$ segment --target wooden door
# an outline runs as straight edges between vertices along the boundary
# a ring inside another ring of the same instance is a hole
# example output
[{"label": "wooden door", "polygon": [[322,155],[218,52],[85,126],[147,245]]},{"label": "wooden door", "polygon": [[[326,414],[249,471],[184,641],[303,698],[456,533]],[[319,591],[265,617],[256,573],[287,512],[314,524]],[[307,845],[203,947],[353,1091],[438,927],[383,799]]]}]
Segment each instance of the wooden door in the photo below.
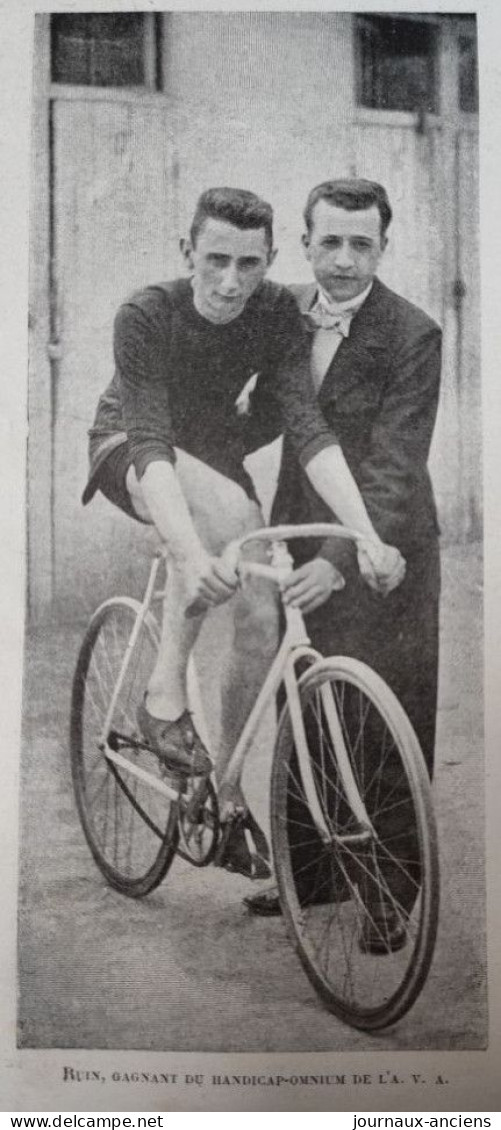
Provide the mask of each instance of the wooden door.
[{"label": "wooden door", "polygon": [[120,302],[141,285],[171,277],[178,268],[177,224],[172,201],[171,151],[163,99],[89,99],[72,97],[55,99],[52,104],[52,136],[53,318],[51,350],[53,374],[53,502],[54,585],[58,613],[73,616],[85,613],[118,584],[125,587],[132,575],[137,586],[137,558],[145,555],[144,538],[134,523],[111,507],[100,495],[84,510],[80,500],[87,473],[87,430],[92,423],[97,401],[113,373],[112,334],[113,319]]}]

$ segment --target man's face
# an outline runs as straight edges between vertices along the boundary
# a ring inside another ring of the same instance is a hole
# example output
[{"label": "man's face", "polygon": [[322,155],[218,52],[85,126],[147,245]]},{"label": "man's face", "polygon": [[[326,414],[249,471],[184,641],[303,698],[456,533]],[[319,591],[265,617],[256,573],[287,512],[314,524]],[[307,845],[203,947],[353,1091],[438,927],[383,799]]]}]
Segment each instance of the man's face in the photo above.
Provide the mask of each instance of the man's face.
[{"label": "man's face", "polygon": [[319,200],[313,210],[311,232],[302,236],[306,257],[311,264],[316,280],[336,302],[346,301],[357,296],[368,286],[373,279],[387,242],[381,235],[381,221],[379,211],[375,205],[365,210],[351,211],[332,205],[324,200]]},{"label": "man's face", "polygon": [[195,304],[199,313],[214,323],[228,323],[240,315],[250,297],[262,281],[276,253],[269,249],[264,229],[240,229],[226,222],[210,218],[205,221],[194,246],[188,241],[181,241],[181,248],[186,262],[192,273]]}]

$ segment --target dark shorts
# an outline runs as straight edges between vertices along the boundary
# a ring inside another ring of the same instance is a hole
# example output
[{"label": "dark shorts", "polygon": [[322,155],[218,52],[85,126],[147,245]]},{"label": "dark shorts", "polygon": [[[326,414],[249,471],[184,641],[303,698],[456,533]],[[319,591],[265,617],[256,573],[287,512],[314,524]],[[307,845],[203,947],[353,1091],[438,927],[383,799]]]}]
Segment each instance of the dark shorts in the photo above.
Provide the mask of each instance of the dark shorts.
[{"label": "dark shorts", "polygon": [[84,495],[84,502],[90,501],[90,497],[98,490],[112,503],[132,518],[144,524],[148,524],[135,512],[126,484],[127,473],[133,461],[130,455],[127,442],[123,442],[112,450],[102,461],[92,479],[91,493],[86,491]]},{"label": "dark shorts", "polygon": [[[146,525],[150,524],[136,513],[126,485],[126,479],[129,468],[133,463],[125,433],[116,433],[108,437],[92,437],[90,445],[90,468],[89,477],[82,496],[82,505],[87,505],[98,490],[111,502],[129,516]],[[241,479],[230,479],[238,484],[252,502],[259,503],[251,477],[242,469]],[[227,477],[223,472],[219,470],[218,474]]]}]

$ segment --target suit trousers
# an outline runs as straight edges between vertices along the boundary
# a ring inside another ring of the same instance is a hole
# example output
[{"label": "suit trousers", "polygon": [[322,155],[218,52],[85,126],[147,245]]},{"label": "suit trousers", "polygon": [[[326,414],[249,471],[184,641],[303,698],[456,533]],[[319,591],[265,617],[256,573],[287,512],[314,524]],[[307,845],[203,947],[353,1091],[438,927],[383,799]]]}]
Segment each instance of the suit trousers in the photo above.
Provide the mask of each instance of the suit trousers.
[{"label": "suit trousers", "polygon": [[438,541],[433,540],[406,557],[406,575],[401,585],[386,597],[373,592],[361,579],[355,566],[346,574],[346,589],[332,595],[327,603],[307,617],[307,626],[313,645],[325,655],[347,655],[363,662],[376,671],[394,692],[406,712],[417,735],[430,776],[433,770],[438,683],[440,566]]}]

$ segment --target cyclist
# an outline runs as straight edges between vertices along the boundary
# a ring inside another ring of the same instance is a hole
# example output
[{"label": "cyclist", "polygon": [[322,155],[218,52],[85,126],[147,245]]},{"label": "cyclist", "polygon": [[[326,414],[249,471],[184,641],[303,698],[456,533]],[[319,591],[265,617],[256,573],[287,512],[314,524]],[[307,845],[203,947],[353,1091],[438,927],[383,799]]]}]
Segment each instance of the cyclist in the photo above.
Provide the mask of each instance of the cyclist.
[{"label": "cyclist", "polygon": [[[241,408],[246,387],[258,378],[259,385],[272,389],[289,440],[314,489],[339,519],[367,535],[359,554],[359,566],[369,585],[386,590],[399,583],[405,569],[401,554],[378,538],[337,440],[317,405],[309,374],[308,343],[294,299],[286,289],[264,279],[274,259],[271,206],[252,193],[232,188],[206,190],[198,201],[190,232],[180,245],[188,276],[145,288],[120,307],[114,325],[115,375],[99,402],[90,437],[90,477],[82,500],[87,503],[97,489],[134,519],[154,524],[168,549],[170,565],[158,659],[137,717],[145,739],[172,772],[203,774],[211,769],[210,759],[188,712],[186,681],[187,662],[205,617],[185,618],[186,607],[196,599],[205,611],[229,600],[237,588],[237,577],[222,564],[220,554],[226,542],[264,523],[253,485],[242,464],[246,451],[264,442]],[[222,665],[222,716],[217,772],[221,775],[278,643],[276,596],[263,582],[246,584],[231,604],[232,648]],[[239,796],[242,814],[227,837],[225,865],[246,874],[266,875],[266,840]],[[245,826],[253,835],[256,852],[248,852]]]}]

